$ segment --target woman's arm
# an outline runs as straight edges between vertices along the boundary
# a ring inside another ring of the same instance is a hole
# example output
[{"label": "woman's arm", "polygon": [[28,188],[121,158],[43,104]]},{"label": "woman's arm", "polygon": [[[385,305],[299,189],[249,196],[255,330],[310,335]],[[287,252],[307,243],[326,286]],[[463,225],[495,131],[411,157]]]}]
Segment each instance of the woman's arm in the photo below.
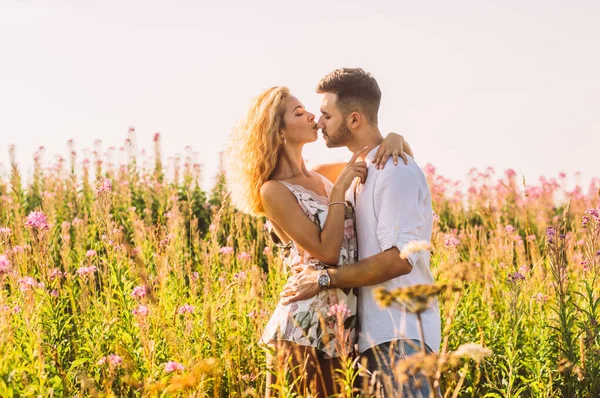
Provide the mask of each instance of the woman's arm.
[{"label": "woman's arm", "polygon": [[[267,181],[261,189],[261,196],[267,217],[283,229],[286,235],[315,258],[327,264],[337,264],[343,239],[344,227],[344,216],[345,206],[338,204],[330,206],[326,221],[322,230],[311,220],[307,216],[302,209],[293,193],[284,185],[276,181]],[[337,201],[344,202],[345,191],[334,187],[331,193],[331,202]]]},{"label": "woman's arm", "polygon": [[331,191],[329,211],[324,225],[322,229],[306,216],[293,193],[283,184],[277,181],[267,181],[261,188],[261,198],[266,216],[280,227],[288,237],[318,260],[328,264],[337,264],[343,240],[345,209],[345,193],[355,178],[359,176],[364,183],[367,169],[365,162],[355,162],[357,157],[363,151],[358,151],[341,173]]}]

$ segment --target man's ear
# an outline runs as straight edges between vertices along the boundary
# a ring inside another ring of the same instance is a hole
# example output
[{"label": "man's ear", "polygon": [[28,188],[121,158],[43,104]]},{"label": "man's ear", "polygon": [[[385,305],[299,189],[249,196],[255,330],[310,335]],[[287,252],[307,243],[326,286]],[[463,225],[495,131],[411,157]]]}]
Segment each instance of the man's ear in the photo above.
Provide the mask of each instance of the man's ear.
[{"label": "man's ear", "polygon": [[353,129],[356,129],[360,127],[363,121],[362,116],[360,113],[356,112],[352,112],[349,116],[348,118],[349,122],[349,127]]}]

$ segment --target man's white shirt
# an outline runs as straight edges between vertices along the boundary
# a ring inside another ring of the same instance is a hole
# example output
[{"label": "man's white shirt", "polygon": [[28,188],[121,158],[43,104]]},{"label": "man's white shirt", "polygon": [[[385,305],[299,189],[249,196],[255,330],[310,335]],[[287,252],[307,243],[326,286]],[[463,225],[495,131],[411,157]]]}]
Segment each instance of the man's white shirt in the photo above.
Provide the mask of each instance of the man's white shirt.
[{"label": "man's white shirt", "polygon": [[[430,241],[431,237],[433,216],[430,191],[424,174],[412,158],[408,156],[408,166],[401,161],[395,167],[390,157],[383,170],[377,170],[371,162],[374,157],[378,146],[367,154],[368,174],[365,184],[358,184],[355,189],[348,189],[347,198],[355,207],[359,260],[376,255],[394,246],[401,250],[404,245],[411,241]],[[396,303],[387,308],[380,307],[375,300],[373,290],[382,285],[388,290],[419,284],[433,284],[434,280],[430,268],[430,255],[427,251],[410,254],[407,259],[413,268],[410,273],[387,281],[379,285],[360,288],[358,300],[358,310],[360,329],[358,344],[361,353],[373,346],[398,339],[413,339],[422,340],[419,333],[417,316],[401,308]],[[429,309],[421,314],[425,342],[433,351],[438,352],[441,340],[441,323],[438,303],[436,299]]]}]

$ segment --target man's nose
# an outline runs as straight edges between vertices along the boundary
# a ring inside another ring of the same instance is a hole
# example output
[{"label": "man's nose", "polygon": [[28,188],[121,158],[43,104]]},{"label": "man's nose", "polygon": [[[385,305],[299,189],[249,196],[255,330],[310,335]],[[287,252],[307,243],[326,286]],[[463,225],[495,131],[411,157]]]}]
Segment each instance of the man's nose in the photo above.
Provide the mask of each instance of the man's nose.
[{"label": "man's nose", "polygon": [[322,129],[324,126],[323,120],[323,116],[321,116],[318,120],[317,125],[319,129]]}]

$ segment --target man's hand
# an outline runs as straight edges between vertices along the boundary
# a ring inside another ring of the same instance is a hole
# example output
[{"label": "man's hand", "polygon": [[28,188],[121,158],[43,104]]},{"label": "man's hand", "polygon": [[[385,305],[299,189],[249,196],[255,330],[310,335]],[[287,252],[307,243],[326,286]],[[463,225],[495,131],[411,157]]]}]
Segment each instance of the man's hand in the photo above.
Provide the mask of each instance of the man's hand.
[{"label": "man's hand", "polygon": [[320,271],[313,266],[305,266],[290,278],[285,286],[281,294],[282,304],[286,305],[294,302],[311,298],[318,294],[321,289],[319,286],[317,281]]}]

